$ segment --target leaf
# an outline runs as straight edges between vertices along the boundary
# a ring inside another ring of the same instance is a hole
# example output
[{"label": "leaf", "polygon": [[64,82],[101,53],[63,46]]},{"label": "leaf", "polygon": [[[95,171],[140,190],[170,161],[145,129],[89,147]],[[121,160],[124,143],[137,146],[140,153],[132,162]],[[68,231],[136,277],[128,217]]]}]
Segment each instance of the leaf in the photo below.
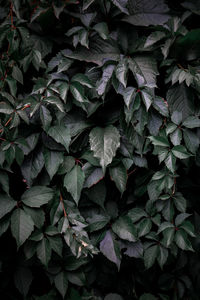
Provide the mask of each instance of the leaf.
[{"label": "leaf", "polygon": [[126,185],[128,177],[126,168],[125,168],[123,164],[120,164],[115,167],[110,167],[109,170],[110,176],[112,180],[114,180],[115,183],[118,189],[121,193],[122,194],[126,189]]},{"label": "leaf", "polygon": [[124,217],[120,217],[118,220],[114,222],[112,226],[112,230],[122,239],[127,240],[131,242],[135,242],[137,238],[137,233],[135,225],[132,223],[131,219],[127,216],[122,216]]},{"label": "leaf", "polygon": [[193,29],[188,32],[183,36],[180,36],[175,42],[172,49],[172,55],[176,57],[176,58],[183,59],[187,61],[189,61],[197,59],[199,57],[200,45],[200,37],[199,39],[200,29],[198,28],[194,29]]},{"label": "leaf", "polygon": [[117,265],[118,270],[119,270],[121,261],[121,257],[119,248],[117,243],[114,239],[112,234],[110,230],[108,230],[104,238],[100,243],[100,250],[103,254],[104,256]]},{"label": "leaf", "polygon": [[18,249],[25,241],[26,241],[31,234],[34,228],[34,224],[33,221],[30,216],[25,213],[23,209],[17,208],[13,213],[11,217],[11,230],[12,234],[16,241]]},{"label": "leaf", "polygon": [[196,237],[195,232],[195,230],[193,224],[189,221],[187,220],[183,222],[180,227],[182,229],[188,234],[192,237]]},{"label": "leaf", "polygon": [[189,151],[195,154],[198,149],[200,144],[200,140],[198,136],[192,131],[188,129],[185,129],[183,133],[183,137],[184,139],[185,145]]},{"label": "leaf", "polygon": [[54,279],[55,285],[60,294],[62,295],[63,299],[64,299],[66,293],[68,288],[68,284],[67,273],[65,272],[61,272],[57,274]]},{"label": "leaf", "polygon": [[78,82],[80,84],[89,88],[93,88],[94,87],[91,81],[86,75],[79,73],[76,74],[72,77],[71,82]]},{"label": "leaf", "polygon": [[144,251],[144,263],[146,268],[149,269],[154,263],[158,255],[159,247],[158,245],[154,245],[148,248]]},{"label": "leaf", "polygon": [[71,139],[69,128],[62,125],[61,126],[57,125],[56,126],[50,127],[47,133],[57,142],[63,145],[67,151],[67,152],[69,151],[69,147]]},{"label": "leaf", "polygon": [[127,79],[128,65],[127,61],[125,58],[121,60],[120,61],[116,67],[115,72],[117,80],[118,79],[120,83],[122,83],[125,88],[126,88],[127,83]]},{"label": "leaf", "polygon": [[38,243],[37,248],[37,255],[42,264],[46,266],[47,267],[51,257],[51,248],[49,242],[46,238],[44,238]]},{"label": "leaf", "polygon": [[184,85],[184,83],[183,83],[179,85],[175,85],[175,86],[170,88],[167,93],[167,100],[169,107],[170,112],[172,113],[175,111],[181,112],[182,114],[183,119],[184,119],[191,115],[195,113],[195,111],[193,99],[193,95],[191,90]]},{"label": "leaf", "polygon": [[90,140],[90,145],[91,149],[94,153],[94,156],[100,159],[100,165],[102,166],[103,172],[105,174],[106,166],[112,162],[112,160],[116,153],[117,148],[120,146],[120,136],[118,131],[116,127],[115,127],[111,125],[109,126],[104,128],[98,127],[96,127],[91,131],[89,136]]},{"label": "leaf", "polygon": [[48,203],[53,197],[54,193],[54,191],[50,188],[43,186],[35,186],[31,188],[24,192],[21,199],[23,203],[30,207],[36,207],[36,208]]},{"label": "leaf", "polygon": [[97,87],[97,91],[98,95],[102,96],[105,93],[112,76],[115,68],[115,65],[110,65],[106,66],[103,70],[103,74],[101,79],[98,83]]},{"label": "leaf", "polygon": [[149,233],[152,227],[152,223],[150,219],[146,218],[145,218],[141,220],[138,225],[139,225],[138,230],[138,235],[139,237],[144,236]]},{"label": "leaf", "polygon": [[25,297],[26,297],[30,288],[31,282],[32,284],[33,277],[32,273],[29,268],[24,267],[19,267],[15,272],[14,274],[14,278],[15,284],[20,293]]},{"label": "leaf", "polygon": [[12,73],[12,77],[16,80],[22,84],[23,84],[23,74],[21,70],[16,66],[13,66]]},{"label": "leaf", "polygon": [[147,293],[143,294],[139,299],[140,300],[157,300],[157,299],[154,295]]},{"label": "leaf", "polygon": [[200,127],[200,119],[194,116],[189,116],[183,123],[182,125],[188,128],[193,128]]},{"label": "leaf", "polygon": [[104,204],[106,197],[106,188],[105,184],[103,180],[102,180],[96,184],[90,188],[90,189],[86,191],[86,193],[89,199],[90,200],[98,205],[104,209]]},{"label": "leaf", "polygon": [[[0,183],[2,188],[7,194],[9,197],[9,177],[7,173],[2,171],[0,171]],[[0,197],[1,199],[1,194]]]},{"label": "leaf", "polygon": [[159,3],[155,0],[147,1],[149,0],[129,0],[128,11],[129,9],[130,16],[123,17],[123,21],[127,22],[133,25],[139,26],[160,25],[164,24],[169,18],[169,16],[167,13],[169,10],[167,6],[164,2],[164,0],[159,1]]},{"label": "leaf", "polygon": [[15,201],[10,197],[6,195],[0,194],[0,219],[13,210],[13,209],[17,204],[17,202]]},{"label": "leaf", "polygon": [[155,147],[156,146],[164,147],[168,147],[170,146],[168,141],[167,138],[160,136],[150,136],[149,138]]},{"label": "leaf", "polygon": [[161,31],[156,31],[154,32],[153,32],[148,36],[144,45],[144,48],[150,47],[165,37],[165,33]]},{"label": "leaf", "polygon": [[15,110],[10,106],[11,105],[5,102],[0,102],[0,113],[9,114],[10,114]]},{"label": "leaf", "polygon": [[173,150],[171,150],[175,157],[182,159],[185,159],[191,156],[187,151],[185,147],[181,145],[176,145],[178,146],[175,146],[171,149]]},{"label": "leaf", "polygon": [[169,170],[173,173],[175,172],[176,168],[176,158],[171,151],[170,151],[167,156],[165,160],[164,159],[165,163],[165,164]]},{"label": "leaf", "polygon": [[120,245],[121,249],[127,248],[125,249],[127,250],[123,253],[125,254],[129,256],[129,257],[142,258],[143,254],[143,244],[139,241],[132,243],[134,242],[121,241]]},{"label": "leaf", "polygon": [[155,109],[162,115],[166,117],[170,116],[169,115],[168,106],[164,99],[163,99],[160,97],[155,97],[152,104]]},{"label": "leaf", "polygon": [[184,229],[179,229],[181,230],[176,231],[175,237],[174,239],[177,245],[180,249],[185,250],[194,251],[185,231],[182,230]]},{"label": "leaf", "polygon": [[106,38],[107,40],[109,36],[109,32],[108,28],[107,23],[103,22],[99,23],[98,23],[94,26],[93,27],[94,30],[99,34],[101,38],[105,40]]},{"label": "leaf", "polygon": [[123,300],[123,299],[119,294],[111,293],[109,295],[108,293],[104,299],[105,300]]},{"label": "leaf", "polygon": [[168,247],[170,246],[174,239],[175,232],[174,227],[173,225],[173,227],[169,227],[163,231],[163,239],[162,241],[165,246]]},{"label": "leaf", "polygon": [[79,102],[83,103],[87,100],[86,99],[84,95],[84,90],[82,86],[79,82],[75,81],[71,83],[70,86],[70,91],[75,99]]},{"label": "leaf", "polygon": [[79,165],[75,165],[70,172],[65,175],[64,180],[64,185],[67,190],[71,195],[78,206],[78,204],[79,200],[81,195],[81,193],[83,186],[85,178],[84,172],[83,171]]},{"label": "leaf", "polygon": [[63,162],[63,154],[62,152],[52,151],[46,150],[44,153],[44,158],[45,166],[50,177],[52,179],[54,175],[55,175],[59,168],[59,167]]},{"label": "leaf", "polygon": [[145,89],[141,91],[141,96],[144,103],[146,107],[147,112],[148,111],[153,101],[153,96],[151,92],[151,90]]},{"label": "leaf", "polygon": [[135,207],[137,208],[130,209],[128,213],[128,215],[132,221],[134,223],[138,221],[143,217],[147,217],[147,213],[142,209],[140,208]]},{"label": "leaf", "polygon": [[113,4],[119,8],[121,12],[124,12],[122,13],[128,14],[128,9],[127,11],[126,5],[128,1],[126,0],[111,0]]},{"label": "leaf", "polygon": [[156,87],[156,77],[158,74],[157,65],[155,59],[149,56],[135,56],[134,58],[130,59],[129,60],[129,67],[135,77],[136,80],[139,87],[145,86],[151,88]]},{"label": "leaf", "polygon": [[124,101],[128,109],[130,108],[131,103],[135,97],[136,95],[136,89],[132,87],[128,87],[123,91],[123,95]]},{"label": "leaf", "polygon": [[173,196],[173,200],[176,207],[179,211],[184,213],[186,211],[186,207],[187,205],[186,200],[182,195],[181,193],[177,193]]},{"label": "leaf", "polygon": [[48,130],[50,126],[52,121],[52,117],[50,111],[43,105],[41,105],[40,110],[40,118],[42,122],[43,126],[44,129],[47,130]]}]

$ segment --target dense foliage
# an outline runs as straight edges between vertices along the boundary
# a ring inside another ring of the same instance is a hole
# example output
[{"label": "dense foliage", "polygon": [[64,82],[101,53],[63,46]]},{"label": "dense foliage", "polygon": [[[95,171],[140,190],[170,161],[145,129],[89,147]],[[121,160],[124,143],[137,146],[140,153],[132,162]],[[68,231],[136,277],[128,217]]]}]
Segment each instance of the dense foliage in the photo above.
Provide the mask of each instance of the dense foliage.
[{"label": "dense foliage", "polygon": [[58,299],[81,300],[107,300],[200,299],[200,240],[199,229],[200,223],[199,186],[200,156],[200,30],[198,26],[200,7],[200,1],[128,0],[9,0],[0,0],[0,178],[0,291],[1,299],[53,300]]}]

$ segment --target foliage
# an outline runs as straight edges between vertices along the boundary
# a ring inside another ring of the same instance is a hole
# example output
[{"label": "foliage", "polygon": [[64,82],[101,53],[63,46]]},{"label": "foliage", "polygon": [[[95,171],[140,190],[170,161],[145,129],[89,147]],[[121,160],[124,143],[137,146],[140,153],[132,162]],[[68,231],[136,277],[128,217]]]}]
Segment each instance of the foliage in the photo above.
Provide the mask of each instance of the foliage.
[{"label": "foliage", "polygon": [[9,0],[0,0],[0,79],[0,234],[1,238],[0,263],[1,276],[0,287],[2,299],[52,300],[57,299],[82,300],[181,299],[199,299],[200,239],[199,177],[200,163],[200,55],[200,29],[196,26],[200,11],[199,1],[129,0]]}]

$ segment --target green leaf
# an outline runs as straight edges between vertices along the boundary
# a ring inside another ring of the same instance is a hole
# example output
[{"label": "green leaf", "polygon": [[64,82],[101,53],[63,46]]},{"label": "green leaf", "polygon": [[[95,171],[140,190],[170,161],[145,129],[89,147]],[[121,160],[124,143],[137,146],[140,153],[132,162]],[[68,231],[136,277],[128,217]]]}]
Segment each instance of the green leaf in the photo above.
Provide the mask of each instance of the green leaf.
[{"label": "green leaf", "polygon": [[181,193],[177,193],[173,196],[173,200],[176,207],[179,211],[184,213],[186,211],[186,207],[187,205],[186,200],[182,195]]},{"label": "green leaf", "polygon": [[145,218],[141,220],[138,225],[138,236],[140,237],[144,236],[149,233],[152,227],[152,224],[151,219],[147,218]]},{"label": "green leaf", "polygon": [[174,225],[172,223],[168,222],[165,222],[161,223],[161,224],[158,230],[158,234],[169,228],[173,228],[174,230]]},{"label": "green leaf", "polygon": [[111,0],[114,5],[118,7],[120,11],[126,14],[129,14],[127,8],[126,9],[127,0],[123,1],[125,0]]},{"label": "green leaf", "polygon": [[70,156],[64,156],[62,160],[63,161],[60,165],[57,171],[58,175],[62,175],[68,173],[73,168],[75,164],[75,160],[74,157]]},{"label": "green leaf", "polygon": [[121,260],[120,250],[117,243],[114,238],[110,230],[108,230],[104,238],[100,243],[100,250],[104,255],[106,257],[111,261],[116,264],[116,265],[119,271]]},{"label": "green leaf", "polygon": [[42,122],[43,128],[46,130],[48,130],[50,126],[52,121],[52,117],[50,111],[43,105],[41,105],[40,108],[40,118]]},{"label": "green leaf", "polygon": [[98,23],[94,26],[93,27],[94,30],[99,34],[101,38],[105,40],[106,38],[107,40],[109,36],[109,32],[108,28],[107,23],[103,22],[99,23]]},{"label": "green leaf", "polygon": [[154,295],[147,293],[143,294],[139,299],[140,300],[157,300],[157,299]]},{"label": "green leaf", "polygon": [[68,288],[68,284],[67,273],[65,272],[61,272],[57,274],[54,279],[55,285],[55,286],[64,299],[65,296]]},{"label": "green leaf", "polygon": [[119,294],[111,293],[109,294],[107,294],[104,299],[105,300],[123,300],[123,299]]},{"label": "green leaf", "polygon": [[115,71],[116,77],[122,85],[126,88],[127,82],[127,78],[128,66],[127,59],[123,58],[125,59],[120,60],[120,61],[116,67]]},{"label": "green leaf", "polygon": [[167,260],[168,256],[168,250],[162,246],[160,246],[159,249],[159,253],[157,259],[158,262],[161,268],[163,268],[163,267]]},{"label": "green leaf", "polygon": [[142,0],[138,1],[136,0],[132,0],[130,1],[129,2],[129,10],[130,16],[127,16],[123,18],[124,21],[129,23],[133,25],[139,26],[160,25],[164,24],[169,18],[169,16],[167,13],[169,10],[168,6],[165,4],[164,0],[160,0],[158,3],[156,0],[147,1],[149,0]]},{"label": "green leaf", "polygon": [[182,138],[182,132],[178,127],[173,133],[172,132],[170,136],[171,142],[172,142],[174,146],[180,145]]},{"label": "green leaf", "polygon": [[129,210],[128,215],[132,221],[134,223],[138,221],[143,217],[147,217],[147,214],[143,209],[139,208],[134,208]]},{"label": "green leaf", "polygon": [[3,171],[0,171],[0,183],[2,188],[7,194],[9,197],[9,177],[7,173]]},{"label": "green leaf", "polygon": [[32,273],[29,268],[24,267],[19,267],[15,272],[14,274],[14,278],[15,284],[20,293],[25,297],[26,297],[30,288],[31,282],[32,284],[33,277]]},{"label": "green leaf", "polygon": [[21,199],[23,203],[30,207],[36,207],[36,208],[48,203],[53,197],[54,193],[54,191],[50,188],[43,186],[35,186],[31,188],[24,192]]},{"label": "green leaf", "polygon": [[12,77],[16,80],[22,84],[23,84],[23,74],[21,70],[16,66],[13,66],[12,73]]},{"label": "green leaf", "polygon": [[145,250],[144,255],[144,263],[146,268],[149,269],[154,264],[159,252],[159,247],[158,245],[154,245],[150,247]]},{"label": "green leaf", "polygon": [[192,215],[187,213],[186,213],[182,213],[178,215],[177,215],[175,219],[175,225],[178,226],[182,224],[184,220],[188,218],[188,217]]},{"label": "green leaf", "polygon": [[54,175],[55,175],[59,168],[59,167],[63,162],[63,154],[62,152],[52,151],[47,150],[44,152],[44,156],[45,166],[50,177],[52,179]]},{"label": "green leaf", "polygon": [[166,98],[169,106],[169,111],[172,113],[176,111],[177,111],[183,114],[182,115],[183,119],[184,119],[191,115],[195,113],[195,109],[194,104],[192,91],[182,83],[183,84],[177,85],[176,85],[168,90]]},{"label": "green leaf", "polygon": [[169,170],[173,173],[175,172],[176,168],[176,158],[171,151],[170,151],[167,156],[165,160],[164,159],[165,164]]},{"label": "green leaf", "polygon": [[72,83],[74,82],[78,82],[80,84],[89,88],[93,88],[94,87],[91,81],[86,75],[79,73],[78,73],[72,77],[71,81]]},{"label": "green leaf", "polygon": [[156,77],[158,74],[157,66],[156,62],[153,57],[147,56],[137,56],[129,60],[129,67],[135,77],[136,80],[139,87],[145,86],[151,88],[156,87]]},{"label": "green leaf", "polygon": [[15,110],[10,106],[11,105],[5,102],[0,102],[0,113],[9,114],[10,114]]},{"label": "green leaf", "polygon": [[141,91],[141,93],[142,99],[146,107],[147,112],[148,111],[153,101],[153,96],[151,90],[152,89],[147,89],[147,88]]},{"label": "green leaf", "polygon": [[180,159],[185,159],[191,156],[187,151],[185,147],[181,145],[176,145],[178,146],[174,146],[171,151],[174,155],[176,157]]},{"label": "green leaf", "polygon": [[25,213],[23,209],[17,208],[13,213],[11,217],[11,230],[12,234],[16,241],[18,249],[25,241],[26,241],[31,234],[34,228],[34,224],[33,221],[30,216]]},{"label": "green leaf", "polygon": [[97,84],[97,91],[98,95],[102,96],[105,93],[110,81],[112,76],[115,69],[115,65],[109,65],[104,68],[102,77]]},{"label": "green leaf", "polygon": [[168,141],[167,138],[160,136],[150,136],[149,138],[155,147],[156,146],[164,147],[168,147],[170,146]]},{"label": "green leaf", "polygon": [[10,197],[6,195],[0,194],[0,219],[13,210],[13,209],[17,204],[17,202],[15,201]]},{"label": "green leaf", "polygon": [[157,96],[156,98],[155,96],[152,104],[155,109],[162,115],[166,117],[170,116],[169,115],[169,112],[167,102],[162,98]]},{"label": "green leaf", "polygon": [[51,257],[51,248],[49,242],[46,238],[44,238],[38,243],[37,248],[37,256],[41,262],[41,263],[47,267]]},{"label": "green leaf", "polygon": [[180,227],[182,229],[188,234],[192,237],[195,237],[195,230],[193,224],[189,221],[187,220],[183,222]]},{"label": "green leaf", "polygon": [[200,127],[200,119],[194,116],[189,116],[183,123],[182,125],[188,128],[193,128]]},{"label": "green leaf", "polygon": [[76,81],[75,81],[71,83],[70,86],[70,91],[75,99],[79,102],[83,103],[87,101],[86,100],[84,93],[84,89],[80,83]]},{"label": "green leaf", "polygon": [[154,32],[153,32],[148,36],[144,45],[144,48],[150,47],[165,37],[165,33],[161,31],[156,31]]},{"label": "green leaf", "polygon": [[71,139],[69,128],[62,125],[55,125],[57,126],[50,127],[48,131],[47,130],[48,135],[49,135],[57,142],[63,145],[67,151],[67,152],[69,151],[69,147]]},{"label": "green leaf", "polygon": [[77,205],[79,201],[85,178],[85,175],[83,171],[79,165],[75,165],[71,171],[65,175],[64,180],[64,185],[67,190],[72,196]]},{"label": "green leaf", "polygon": [[180,249],[185,250],[194,251],[192,247],[191,243],[188,238],[187,233],[182,229],[178,229],[180,230],[176,231],[175,237],[174,239],[177,245]]},{"label": "green leaf", "polygon": [[185,145],[189,151],[195,154],[198,149],[200,144],[200,140],[198,136],[192,131],[188,129],[185,129],[183,133],[183,137],[184,139]]},{"label": "green leaf", "polygon": [[104,209],[104,204],[106,197],[106,188],[105,184],[103,180],[101,180],[101,181],[94,185],[95,186],[90,187],[90,189],[86,191],[86,194],[90,200],[98,205]]},{"label": "green leaf", "polygon": [[137,233],[136,228],[132,221],[131,220],[128,216],[122,216],[124,217],[120,217],[117,221],[114,222],[112,226],[112,230],[122,239],[127,240],[131,242],[135,242],[137,238]]},{"label": "green leaf", "polygon": [[106,167],[106,166],[112,162],[112,160],[116,153],[116,151],[120,145],[120,136],[118,131],[116,127],[115,127],[111,125],[110,126],[103,128],[99,127],[95,127],[90,133],[89,138],[90,136],[90,145],[91,149],[94,153],[94,156],[100,159],[100,164],[102,167],[104,173],[105,173]]},{"label": "green leaf", "polygon": [[115,167],[110,167],[109,170],[110,176],[111,178],[115,183],[118,189],[121,193],[122,195],[126,188],[127,179],[128,179],[127,171],[123,164],[120,164]]},{"label": "green leaf", "polygon": [[130,108],[131,102],[135,99],[136,93],[136,89],[132,87],[128,87],[123,91],[123,95],[124,101],[128,109]]},{"label": "green leaf", "polygon": [[163,241],[162,239],[163,244],[167,247],[169,247],[171,243],[172,243],[174,239],[175,232],[174,225],[173,227],[169,227],[163,231]]}]

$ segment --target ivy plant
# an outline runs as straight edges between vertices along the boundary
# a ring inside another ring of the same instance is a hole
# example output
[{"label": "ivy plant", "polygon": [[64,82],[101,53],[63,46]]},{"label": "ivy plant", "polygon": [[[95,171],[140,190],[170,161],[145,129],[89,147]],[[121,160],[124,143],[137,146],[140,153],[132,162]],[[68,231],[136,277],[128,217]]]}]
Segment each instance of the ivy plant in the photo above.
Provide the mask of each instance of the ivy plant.
[{"label": "ivy plant", "polygon": [[63,299],[72,300],[155,300],[200,299],[199,281],[200,259],[200,208],[199,204],[200,140],[200,31],[198,25],[200,10],[200,2],[192,0],[54,0],[0,0],[0,232],[0,293],[2,299],[53,300]]}]

